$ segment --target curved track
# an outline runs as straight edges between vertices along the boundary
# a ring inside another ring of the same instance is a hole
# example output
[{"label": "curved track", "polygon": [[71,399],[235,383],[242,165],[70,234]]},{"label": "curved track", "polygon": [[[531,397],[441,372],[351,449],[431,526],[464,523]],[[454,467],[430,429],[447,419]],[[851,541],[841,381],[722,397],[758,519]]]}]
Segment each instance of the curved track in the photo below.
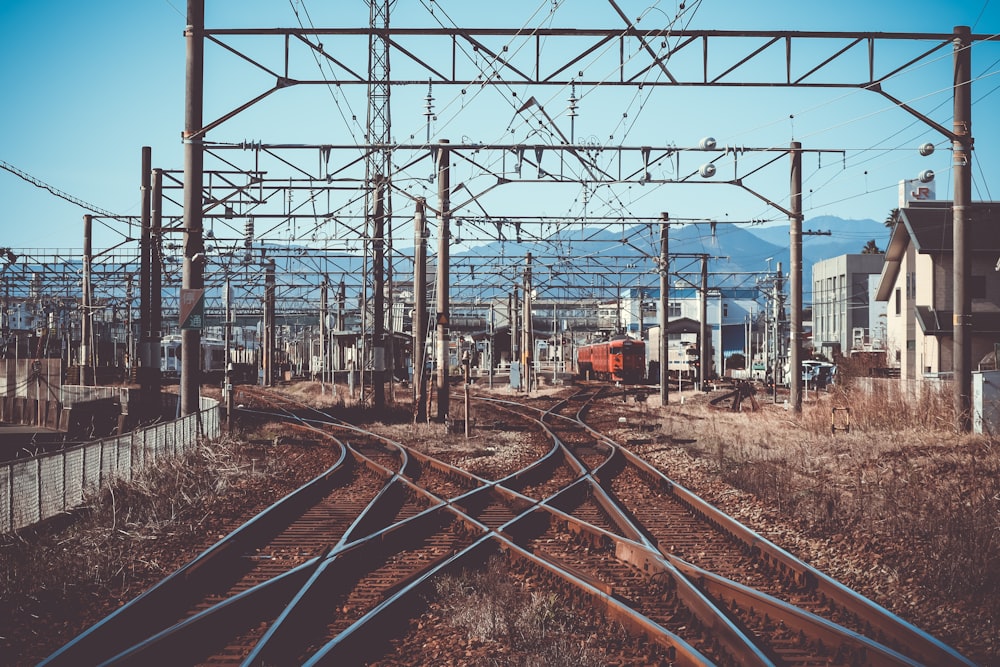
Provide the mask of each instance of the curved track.
[{"label": "curved track", "polygon": [[606,623],[617,624],[644,640],[640,647],[621,647],[620,659],[679,665],[860,665],[972,664],[950,648],[802,562],[715,509],[585,423],[587,409],[601,398],[601,389],[592,387],[542,407],[479,397],[504,424],[529,424],[545,433],[548,443],[495,479],[487,479],[277,395],[254,390],[254,403],[297,428],[322,433],[338,456],[329,470],[248,522],[182,568],[75,639],[43,662],[48,665],[109,664],[343,664],[378,658],[386,635],[397,634],[422,606],[438,576],[480,567],[492,554],[502,554],[512,566],[513,577],[551,591],[580,608],[599,610]]}]

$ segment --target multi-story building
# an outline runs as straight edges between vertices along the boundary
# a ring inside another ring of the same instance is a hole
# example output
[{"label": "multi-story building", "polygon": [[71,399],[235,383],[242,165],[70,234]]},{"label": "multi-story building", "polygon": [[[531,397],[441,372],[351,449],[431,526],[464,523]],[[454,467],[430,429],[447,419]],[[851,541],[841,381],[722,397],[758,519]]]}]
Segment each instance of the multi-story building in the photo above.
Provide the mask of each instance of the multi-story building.
[{"label": "multi-story building", "polygon": [[[950,375],[953,371],[953,215],[951,202],[945,201],[910,202],[901,208],[885,256],[885,265],[878,288],[877,299],[887,303],[887,347],[889,363],[898,366],[902,379],[933,378]],[[973,369],[986,357],[994,352],[995,345],[1000,339],[1000,202],[974,202],[966,208],[968,222],[966,226],[970,250],[967,290],[971,297],[971,349]]]},{"label": "multi-story building", "polygon": [[885,338],[885,322],[886,304],[875,298],[884,262],[884,255],[880,253],[866,254],[845,254],[815,263],[812,268],[812,338],[815,351],[832,360],[838,355],[848,356],[852,350],[865,350],[882,349]]}]

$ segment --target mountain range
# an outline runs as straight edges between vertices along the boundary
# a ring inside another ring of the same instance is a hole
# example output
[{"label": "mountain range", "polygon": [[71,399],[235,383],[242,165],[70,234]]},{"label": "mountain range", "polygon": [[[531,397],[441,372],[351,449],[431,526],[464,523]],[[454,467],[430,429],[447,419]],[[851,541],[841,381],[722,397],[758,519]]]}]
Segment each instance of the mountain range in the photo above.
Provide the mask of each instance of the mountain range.
[{"label": "mountain range", "polygon": [[[671,272],[701,270],[696,256],[709,256],[709,272],[719,274],[761,274],[776,270],[779,262],[785,274],[790,270],[789,224],[750,225],[718,223],[714,225],[700,224],[671,224],[668,236],[669,252],[673,258]],[[452,251],[452,262],[478,269],[481,261],[484,267],[488,257],[522,258],[530,251],[541,266],[554,262],[582,264],[588,255],[613,255],[626,262],[634,256],[637,264],[659,255],[659,224],[644,224],[618,229],[563,231],[540,242],[491,242],[466,252]],[[819,216],[803,222],[802,267],[807,281],[813,263],[839,255],[861,253],[869,241],[873,241],[879,250],[885,251],[891,230],[881,222],[870,219],[849,220],[831,216]]]}]

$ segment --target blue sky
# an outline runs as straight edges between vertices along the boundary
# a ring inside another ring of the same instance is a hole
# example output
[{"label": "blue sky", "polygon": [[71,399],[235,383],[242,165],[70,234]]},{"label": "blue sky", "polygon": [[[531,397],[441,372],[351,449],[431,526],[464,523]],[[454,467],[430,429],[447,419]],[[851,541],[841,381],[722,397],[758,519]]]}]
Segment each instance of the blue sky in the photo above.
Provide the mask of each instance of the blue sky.
[{"label": "blue sky", "polygon": [[[182,169],[185,48],[183,0],[0,1],[4,98],[0,160],[68,194],[119,215],[138,215],[140,147],[152,146],[154,167]],[[805,220],[823,215],[881,220],[896,205],[898,181],[930,168],[937,173],[938,199],[950,198],[950,151],[943,137],[873,93],[835,89],[818,91],[747,88],[664,88],[653,90],[597,87],[579,90],[579,114],[574,124],[576,138],[604,146],[695,145],[701,137],[714,136],[720,146],[785,147],[793,138],[809,149],[837,149],[843,154],[805,155]],[[617,0],[623,11],[643,28],[659,28],[676,16],[676,26],[692,29],[950,33],[954,25],[971,25],[975,34],[1000,34],[1000,3],[911,1],[818,3],[709,0],[688,3]],[[581,189],[568,186],[502,186],[480,201],[490,215],[655,215],[668,209],[673,217],[727,220],[782,219],[775,209],[732,185],[643,187],[635,183],[589,191],[585,207]],[[364,91],[316,89],[286,89],[209,134],[209,140],[353,144],[360,139],[365,116]],[[431,140],[486,143],[537,138],[532,119],[516,113],[517,101],[534,95],[564,133],[568,133],[567,90],[561,87],[461,91],[436,87]],[[462,0],[398,0],[393,7],[394,26],[624,27],[610,4],[601,0],[509,0],[502,13],[483,9],[494,5]],[[82,244],[82,209],[0,169],[0,246],[19,248],[79,248]],[[974,199],[1000,199],[1000,40],[973,47]],[[206,1],[208,27],[291,27],[308,20],[317,26],[366,26],[368,6],[360,2]],[[894,77],[886,90],[949,128],[951,124],[951,53]],[[263,84],[244,66],[217,49],[206,50],[206,121],[260,92]],[[425,85],[393,92],[393,139],[402,143],[423,141]],[[787,206],[787,157],[755,175],[751,186],[765,196]],[[436,197],[436,186],[419,173],[400,173],[399,185],[413,196]],[[95,248],[117,244],[128,231],[110,221],[95,229]],[[478,192],[489,179],[462,164],[451,178]],[[586,62],[588,78],[613,77],[610,53]],[[919,157],[916,147],[928,141],[938,146],[932,157]],[[339,57],[361,63],[365,57],[350,45]],[[686,154],[681,169],[696,169],[701,156]],[[302,230],[274,228],[274,238],[289,238]],[[356,205],[331,202],[347,214],[359,213]],[[407,204],[402,199],[395,209],[405,215]],[[784,64],[772,56],[763,67]],[[319,228],[320,236],[344,232]],[[719,173],[733,169],[722,159]]]}]

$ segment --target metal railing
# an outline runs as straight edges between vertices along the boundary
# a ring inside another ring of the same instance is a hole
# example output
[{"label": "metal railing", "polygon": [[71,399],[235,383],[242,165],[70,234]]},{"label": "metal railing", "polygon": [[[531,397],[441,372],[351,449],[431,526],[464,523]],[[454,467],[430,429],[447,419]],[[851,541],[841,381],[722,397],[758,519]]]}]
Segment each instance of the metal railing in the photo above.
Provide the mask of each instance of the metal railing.
[{"label": "metal railing", "polygon": [[[139,472],[165,458],[181,455],[200,441],[220,437],[221,427],[218,401],[201,396],[198,412],[174,420],[135,430],[129,433],[67,448],[63,450],[0,464],[0,533],[10,532],[29,526],[83,504],[87,495],[115,479],[131,480]],[[163,394],[165,401],[177,401],[177,395]]]}]

